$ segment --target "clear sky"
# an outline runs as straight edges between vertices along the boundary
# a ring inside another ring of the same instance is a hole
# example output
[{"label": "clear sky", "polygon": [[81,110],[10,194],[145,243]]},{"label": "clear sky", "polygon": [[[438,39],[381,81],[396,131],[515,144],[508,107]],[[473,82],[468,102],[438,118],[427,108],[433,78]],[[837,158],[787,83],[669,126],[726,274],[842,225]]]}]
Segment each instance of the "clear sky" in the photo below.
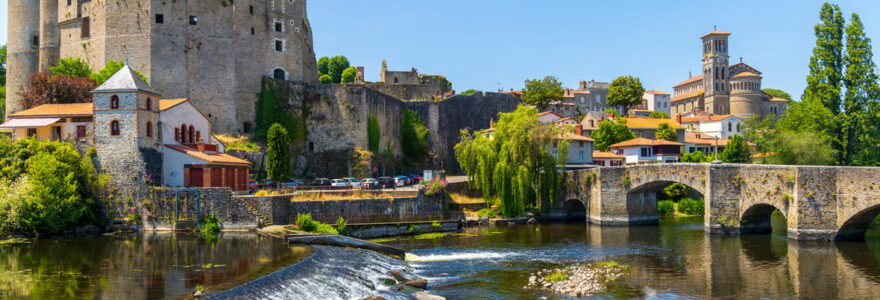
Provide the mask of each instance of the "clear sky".
[{"label": "clear sky", "polygon": [[[448,0],[442,1],[382,0],[361,1],[341,0],[308,0],[308,11],[314,34],[315,52],[320,56],[346,55],[353,65],[365,65],[367,80],[377,81],[382,59],[387,59],[391,70],[407,70],[413,67],[426,74],[444,74],[459,92],[470,88],[493,91],[499,88],[521,88],[525,79],[555,75],[568,87],[574,88],[580,80],[610,81],[620,75],[631,74],[641,78],[646,88],[672,92],[672,86],[688,78],[688,71],[698,73],[700,69],[700,37],[717,25],[719,30],[731,32],[729,51],[733,62],[742,57],[745,62],[763,72],[763,86],[785,90],[797,98],[804,90],[809,58],[814,44],[813,27],[818,21],[818,13],[823,1],[812,0],[734,1],[613,1]],[[874,0],[837,1],[848,20],[850,13],[858,13],[865,24],[868,38],[880,39],[880,1]],[[7,1],[0,1],[0,43],[6,43]]]},{"label": "clear sky", "polygon": [[[522,87],[524,79],[555,75],[568,87],[575,88],[580,80],[610,81],[618,76],[629,74],[640,77],[646,89],[656,89],[672,93],[672,86],[688,78],[688,72],[699,73],[701,65],[701,36],[718,26],[718,30],[731,32],[729,50],[732,62],[742,60],[763,73],[763,86],[785,90],[797,99],[802,94],[808,69],[808,63],[815,40],[813,31],[823,1],[808,0],[764,1],[588,1],[466,0],[427,1],[393,0],[353,1],[345,0],[313,0],[308,2],[309,19],[313,28],[317,56],[345,55],[353,65],[364,65],[367,80],[377,81],[381,62],[385,58],[391,70],[408,70],[414,66],[420,73],[445,75],[459,92],[471,88],[488,91]],[[867,36],[875,40],[880,38],[880,0],[837,1],[846,17],[855,11],[866,25]]]}]

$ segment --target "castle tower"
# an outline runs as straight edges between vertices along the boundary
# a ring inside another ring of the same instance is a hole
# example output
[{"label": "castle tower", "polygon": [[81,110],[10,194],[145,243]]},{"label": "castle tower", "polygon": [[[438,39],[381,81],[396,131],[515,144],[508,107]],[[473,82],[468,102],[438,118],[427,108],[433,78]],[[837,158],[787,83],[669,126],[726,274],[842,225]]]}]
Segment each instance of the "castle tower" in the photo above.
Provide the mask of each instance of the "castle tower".
[{"label": "castle tower", "polygon": [[155,182],[161,182],[163,161],[159,125],[159,101],[160,95],[151,89],[127,64],[99,87],[92,91],[94,106],[94,136],[98,161],[102,170],[113,176],[112,183],[122,190],[134,191],[141,187],[144,174],[150,174]]},{"label": "castle tower", "polygon": [[28,88],[28,79],[31,74],[39,70],[40,20],[40,1],[26,0],[8,0],[8,27],[6,95],[6,116],[22,110],[20,93]]},{"label": "castle tower", "polygon": [[39,71],[47,71],[52,67],[56,65],[60,56],[60,27],[57,21],[58,17],[58,8],[59,0],[40,0],[39,34],[40,38],[39,53]]},{"label": "castle tower", "polygon": [[716,30],[715,30],[701,37],[703,44],[703,56],[702,60],[703,70],[703,85],[705,110],[717,114],[727,114],[729,106],[729,96],[730,92],[729,83],[729,60],[727,44],[730,33]]}]

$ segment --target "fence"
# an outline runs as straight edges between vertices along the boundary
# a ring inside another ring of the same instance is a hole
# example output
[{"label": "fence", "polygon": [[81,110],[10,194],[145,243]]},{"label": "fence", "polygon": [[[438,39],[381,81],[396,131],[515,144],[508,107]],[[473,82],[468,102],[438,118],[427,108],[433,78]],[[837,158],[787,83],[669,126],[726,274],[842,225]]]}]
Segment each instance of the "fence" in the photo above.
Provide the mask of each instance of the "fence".
[{"label": "fence", "polygon": [[[342,216],[349,224],[380,223],[398,223],[428,221],[440,221],[459,220],[464,218],[463,212],[458,211],[436,211],[438,212],[416,213],[398,213],[394,214],[374,213],[331,213],[311,212],[312,219],[318,221],[331,224],[335,223],[338,217]],[[290,222],[295,224],[296,216],[292,214]]]},{"label": "fence", "polygon": [[415,190],[411,191],[387,191],[369,190],[350,189],[346,190],[304,190],[292,192],[292,196],[291,201],[311,201],[334,200],[349,200],[374,199],[414,198],[419,196],[419,191]]}]

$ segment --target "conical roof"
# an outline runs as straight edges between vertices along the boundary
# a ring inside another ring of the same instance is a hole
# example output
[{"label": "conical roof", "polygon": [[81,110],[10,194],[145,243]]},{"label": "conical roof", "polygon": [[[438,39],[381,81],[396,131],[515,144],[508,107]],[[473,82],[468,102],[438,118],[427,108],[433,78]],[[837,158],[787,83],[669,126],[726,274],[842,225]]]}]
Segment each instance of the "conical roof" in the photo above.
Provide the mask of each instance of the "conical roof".
[{"label": "conical roof", "polygon": [[126,64],[123,67],[107,80],[92,92],[130,92],[139,91],[158,95],[158,93],[152,90],[146,82]]}]

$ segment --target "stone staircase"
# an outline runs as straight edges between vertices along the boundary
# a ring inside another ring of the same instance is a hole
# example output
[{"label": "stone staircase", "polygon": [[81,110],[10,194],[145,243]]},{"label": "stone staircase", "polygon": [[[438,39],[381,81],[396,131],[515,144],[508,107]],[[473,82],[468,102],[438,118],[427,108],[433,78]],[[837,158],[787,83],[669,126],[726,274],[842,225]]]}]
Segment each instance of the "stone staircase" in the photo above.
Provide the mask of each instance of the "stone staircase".
[{"label": "stone staircase", "polygon": [[258,219],[259,227],[274,225],[273,221],[268,217],[260,212],[260,210],[253,207],[248,201],[240,200],[243,205],[248,208],[249,211],[255,215]]}]

